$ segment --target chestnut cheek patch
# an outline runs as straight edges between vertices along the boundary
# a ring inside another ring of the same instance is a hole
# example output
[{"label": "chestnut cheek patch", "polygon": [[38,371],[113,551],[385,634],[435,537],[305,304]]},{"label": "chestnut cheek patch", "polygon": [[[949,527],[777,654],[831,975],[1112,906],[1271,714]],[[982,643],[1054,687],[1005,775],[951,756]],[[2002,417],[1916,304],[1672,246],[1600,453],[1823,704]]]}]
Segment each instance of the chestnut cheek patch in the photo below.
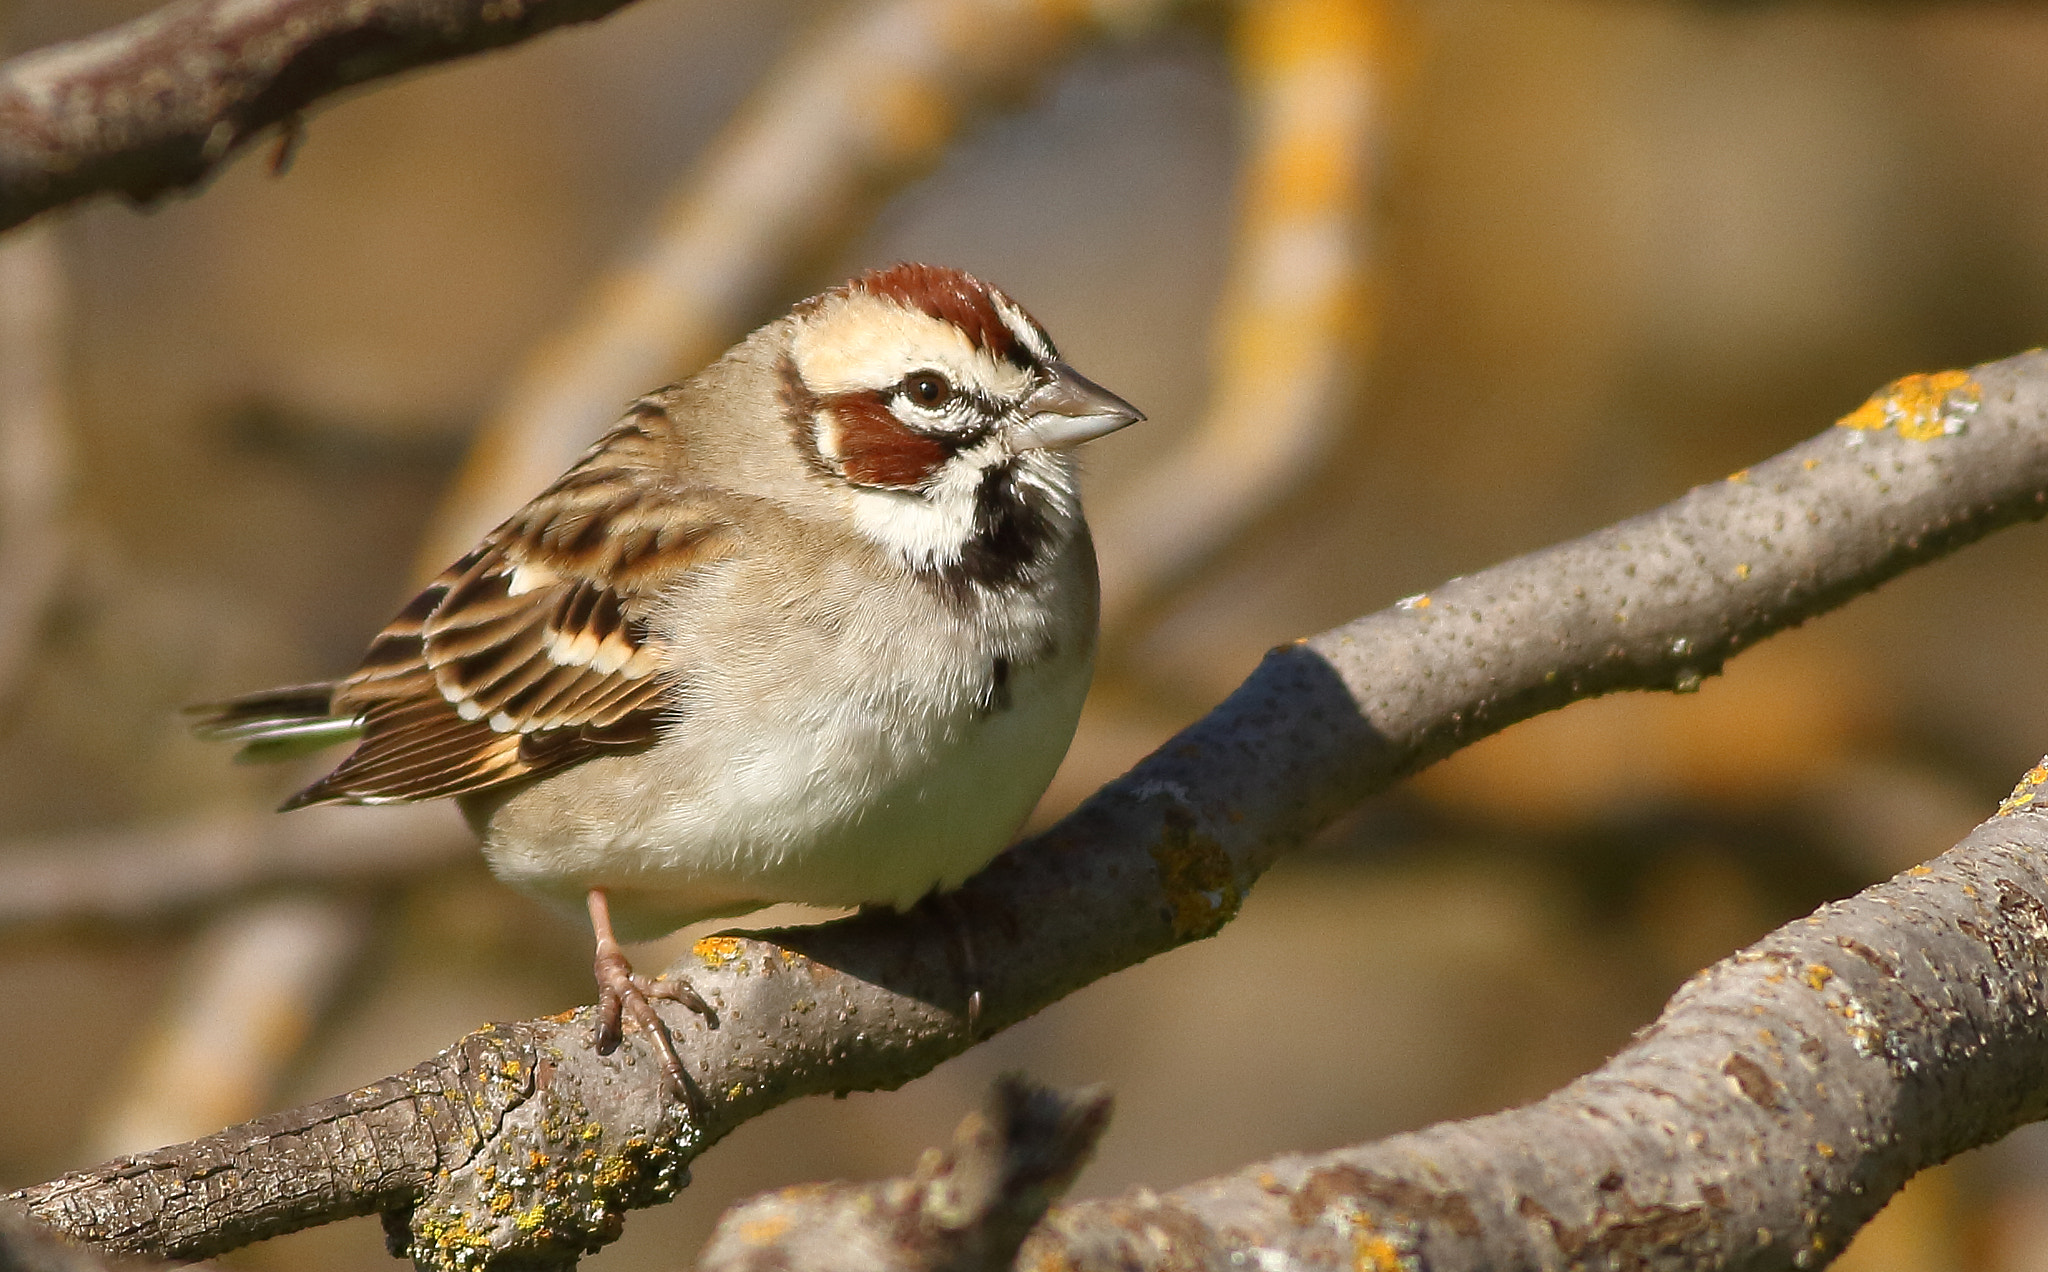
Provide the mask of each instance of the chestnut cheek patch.
[{"label": "chestnut cheek patch", "polygon": [[826,436],[821,439],[848,481],[864,486],[904,490],[921,488],[952,455],[952,447],[943,439],[926,436],[908,429],[889,408],[883,393],[869,391],[838,394],[825,399]]}]

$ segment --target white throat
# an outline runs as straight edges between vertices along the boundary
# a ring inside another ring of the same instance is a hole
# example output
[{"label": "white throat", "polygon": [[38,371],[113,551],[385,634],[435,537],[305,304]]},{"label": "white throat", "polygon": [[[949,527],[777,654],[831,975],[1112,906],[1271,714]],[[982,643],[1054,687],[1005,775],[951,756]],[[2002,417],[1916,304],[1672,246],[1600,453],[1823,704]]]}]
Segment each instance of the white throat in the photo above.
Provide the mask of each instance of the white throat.
[{"label": "white throat", "polygon": [[[992,437],[950,459],[921,492],[860,488],[851,490],[853,521],[864,535],[900,563],[918,570],[943,570],[959,564],[975,536],[987,533],[989,511],[981,507],[981,488],[987,473],[1010,456],[1003,439]],[[1079,517],[1078,491],[1071,460],[1062,453],[1034,450],[1018,453],[1012,462],[1016,492],[1045,518],[1057,542],[1069,538]]]}]

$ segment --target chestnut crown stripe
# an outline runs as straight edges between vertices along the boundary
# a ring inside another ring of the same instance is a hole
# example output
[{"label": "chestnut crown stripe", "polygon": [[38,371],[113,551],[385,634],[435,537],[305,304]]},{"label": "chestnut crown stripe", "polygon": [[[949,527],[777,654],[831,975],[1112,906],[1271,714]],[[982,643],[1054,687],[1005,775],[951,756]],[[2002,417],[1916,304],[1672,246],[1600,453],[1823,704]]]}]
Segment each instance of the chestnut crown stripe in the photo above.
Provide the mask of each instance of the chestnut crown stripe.
[{"label": "chestnut crown stripe", "polygon": [[1039,362],[1039,355],[1025,345],[1003,313],[1005,306],[1030,328],[1048,358],[1058,356],[1043,328],[1017,304],[978,279],[956,269],[906,262],[881,270],[870,271],[856,278],[850,287],[871,295],[887,298],[959,328],[976,348],[1024,368]]}]

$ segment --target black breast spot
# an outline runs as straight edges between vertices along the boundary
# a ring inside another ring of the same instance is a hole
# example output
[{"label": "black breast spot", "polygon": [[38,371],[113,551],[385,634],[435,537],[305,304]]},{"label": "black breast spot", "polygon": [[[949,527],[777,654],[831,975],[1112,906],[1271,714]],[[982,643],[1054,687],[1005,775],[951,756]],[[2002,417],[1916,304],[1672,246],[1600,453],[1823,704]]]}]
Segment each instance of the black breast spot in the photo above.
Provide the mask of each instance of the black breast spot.
[{"label": "black breast spot", "polygon": [[981,714],[990,715],[1009,710],[1013,704],[1010,683],[1011,664],[1007,657],[997,656],[992,662],[988,681],[981,695]]}]

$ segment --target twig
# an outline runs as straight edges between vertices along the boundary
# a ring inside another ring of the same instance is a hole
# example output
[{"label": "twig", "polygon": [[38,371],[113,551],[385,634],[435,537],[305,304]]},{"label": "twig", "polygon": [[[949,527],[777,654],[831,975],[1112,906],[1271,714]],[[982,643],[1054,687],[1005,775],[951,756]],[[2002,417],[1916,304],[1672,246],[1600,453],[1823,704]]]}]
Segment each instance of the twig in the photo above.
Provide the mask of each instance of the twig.
[{"label": "twig", "polygon": [[1247,155],[1239,180],[1241,209],[1228,282],[1215,320],[1213,381],[1206,415],[1179,448],[1128,486],[1110,490],[1094,516],[1101,539],[1117,548],[1103,563],[1104,628],[1115,633],[1185,585],[1242,532],[1270,513],[1314,473],[1346,419],[1369,348],[1369,207],[1386,81],[1386,19],[1380,0],[1280,0],[1238,5],[1236,46],[1248,115]]},{"label": "twig", "polygon": [[759,319],[794,272],[858,226],[889,194],[937,160],[955,135],[983,109],[1021,94],[1060,65],[1086,31],[1134,29],[1157,19],[1170,0],[873,0],[839,10],[774,69],[694,171],[677,183],[651,228],[596,284],[569,325],[540,346],[477,435],[466,463],[421,547],[420,573],[435,574],[510,511],[568,467],[635,395],[705,364]]},{"label": "twig", "polygon": [[1108,1121],[1110,1098],[1096,1088],[1068,1095],[1009,1076],[997,1081],[984,1113],[970,1115],[956,1131],[950,1151],[929,1150],[911,1177],[872,1184],[805,1185],[764,1195],[727,1211],[694,1265],[699,1272],[786,1272],[790,1269],[832,1268],[837,1272],[995,1272],[1011,1268],[1021,1241],[1084,1165]]},{"label": "twig", "polygon": [[67,289],[60,243],[53,231],[39,228],[0,242],[0,696],[9,692],[38,635],[39,626],[64,574],[67,536],[65,522],[71,488],[71,451],[63,390]]},{"label": "twig", "polygon": [[177,825],[77,834],[8,844],[0,854],[0,931],[23,924],[95,921],[123,922],[176,914],[266,887],[296,884],[377,883],[439,868],[475,856],[475,840],[452,808],[436,805],[371,810],[316,808],[281,817],[267,813],[228,815]]},{"label": "twig", "polygon": [[[1646,515],[1476,574],[1272,654],[1229,699],[1054,827],[1002,856],[954,897],[976,935],[984,1031],[1013,1023],[1092,980],[1222,928],[1262,869],[1362,797],[1465,743],[1570,700],[1625,689],[1690,689],[1736,651],[2005,525],[2048,512],[2048,355],[2036,352],[1963,373],[1908,377],[1818,437]],[[903,915],[868,913],[822,926],[700,940],[682,965],[721,1017],[714,1031],[677,1009],[669,1018],[704,1111],[692,1122],[667,1098],[637,1038],[607,1058],[591,1050],[591,1013],[491,1027],[401,1076],[194,1142],[79,1172],[17,1194],[41,1219],[113,1247],[193,1257],[330,1219],[384,1209],[403,1248],[433,1267],[559,1266],[617,1234],[625,1210],[672,1196],[696,1154],[746,1120],[799,1095],[899,1085],[969,1046],[964,987],[949,971],[947,926],[925,908]],[[193,1188],[198,1177],[246,1186]]]},{"label": "twig", "polygon": [[284,895],[229,908],[198,935],[159,1019],[143,1032],[133,1072],[116,1097],[94,1142],[96,1151],[110,1156],[173,1142],[255,1115],[265,1109],[285,1068],[294,1061],[368,939],[371,917],[367,905],[354,899]]},{"label": "twig", "polygon": [[113,192],[144,202],[203,181],[239,150],[277,124],[294,130],[300,113],[320,99],[375,79],[518,42],[561,25],[602,18],[630,0],[182,0],[98,35],[20,56],[0,66],[0,230],[94,193]]}]

